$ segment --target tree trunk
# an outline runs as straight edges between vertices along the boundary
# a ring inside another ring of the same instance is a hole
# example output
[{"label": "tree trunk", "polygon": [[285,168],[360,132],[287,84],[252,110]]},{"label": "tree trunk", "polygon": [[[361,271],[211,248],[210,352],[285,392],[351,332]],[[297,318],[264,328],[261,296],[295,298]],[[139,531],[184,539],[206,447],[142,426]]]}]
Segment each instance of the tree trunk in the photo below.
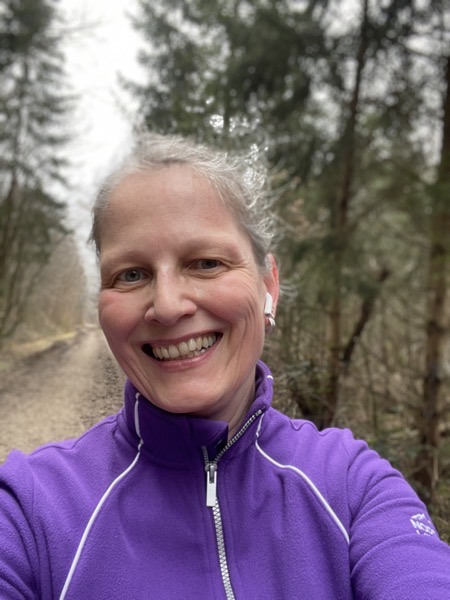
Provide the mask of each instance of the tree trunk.
[{"label": "tree trunk", "polygon": [[328,381],[326,400],[326,406],[321,425],[326,427],[332,424],[339,402],[339,386],[342,369],[342,335],[341,326],[342,316],[341,305],[342,301],[341,278],[345,251],[347,244],[347,224],[349,207],[352,194],[352,186],[354,174],[355,148],[355,137],[359,107],[362,76],[366,60],[366,54],[369,44],[367,33],[369,0],[363,0],[360,41],[356,61],[356,70],[354,83],[347,122],[342,141],[344,152],[341,169],[341,185],[336,198],[332,225],[335,247],[333,293],[328,314],[329,318],[329,338]]},{"label": "tree trunk", "polygon": [[436,488],[439,481],[440,461],[440,428],[443,421],[444,401],[442,394],[442,386],[444,373],[443,356],[445,338],[448,333],[448,317],[446,313],[448,297],[448,270],[450,254],[450,56],[446,64],[446,80],[447,88],[444,105],[442,149],[437,181],[433,192],[433,210],[430,231],[430,248],[427,281],[426,351],[426,359],[423,386],[423,401],[418,420],[419,437],[421,449],[417,458],[416,480],[421,484],[424,497],[431,502],[435,501]]},{"label": "tree trunk", "polygon": [[[362,301],[360,309],[360,316],[353,329],[346,345],[342,353],[342,364],[345,373],[348,370],[356,345],[364,330],[372,315],[379,292],[377,292]],[[380,288],[384,281],[389,277],[390,273],[389,269],[383,268],[378,275],[377,282],[379,284]]]}]

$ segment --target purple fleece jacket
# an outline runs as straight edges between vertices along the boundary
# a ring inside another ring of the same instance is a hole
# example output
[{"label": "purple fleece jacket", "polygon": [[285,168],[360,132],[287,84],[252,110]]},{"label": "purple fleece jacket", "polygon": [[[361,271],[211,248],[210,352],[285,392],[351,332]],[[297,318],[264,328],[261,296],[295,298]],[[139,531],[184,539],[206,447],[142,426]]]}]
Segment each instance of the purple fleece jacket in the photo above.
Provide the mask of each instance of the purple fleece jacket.
[{"label": "purple fleece jacket", "polygon": [[[14,451],[0,470],[0,599],[92,599],[275,600],[279,599],[334,600],[420,600],[450,599],[450,548],[439,539],[423,505],[400,474],[361,441],[355,441],[348,430],[331,429],[320,432],[308,421],[294,421],[271,408],[272,376],[261,362],[258,367],[256,398],[243,431],[231,446],[226,448],[227,424],[175,415],[156,409],[127,382],[123,411],[104,420],[76,440],[46,445],[27,456]],[[212,507],[206,505],[206,480],[210,481],[210,504],[214,503],[214,477],[218,499]]]}]

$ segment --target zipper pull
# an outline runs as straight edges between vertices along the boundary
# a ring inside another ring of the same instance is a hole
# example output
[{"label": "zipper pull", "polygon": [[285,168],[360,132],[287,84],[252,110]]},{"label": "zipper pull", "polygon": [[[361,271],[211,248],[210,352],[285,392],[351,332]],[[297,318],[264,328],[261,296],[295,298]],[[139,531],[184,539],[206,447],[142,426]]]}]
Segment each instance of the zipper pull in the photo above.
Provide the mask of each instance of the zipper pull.
[{"label": "zipper pull", "polygon": [[210,507],[214,507],[216,503],[217,493],[217,464],[213,462],[210,462],[205,465],[206,477],[206,506]]}]

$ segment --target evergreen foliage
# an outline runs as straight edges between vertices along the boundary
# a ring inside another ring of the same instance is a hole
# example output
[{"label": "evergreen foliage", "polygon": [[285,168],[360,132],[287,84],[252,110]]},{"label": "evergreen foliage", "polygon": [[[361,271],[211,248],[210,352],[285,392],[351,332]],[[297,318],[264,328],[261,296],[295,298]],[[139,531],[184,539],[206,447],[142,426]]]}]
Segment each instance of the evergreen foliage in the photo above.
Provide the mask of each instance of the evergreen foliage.
[{"label": "evergreen foliage", "polygon": [[59,49],[60,40],[56,30],[56,9],[52,0],[2,0],[0,7],[0,340],[12,335],[22,318],[30,293],[38,281],[41,270],[48,261],[55,243],[67,233],[64,225],[65,207],[54,194],[55,184],[62,184],[65,162],[59,152],[66,140],[63,130],[64,119],[72,99],[61,91],[64,83],[63,56]]}]

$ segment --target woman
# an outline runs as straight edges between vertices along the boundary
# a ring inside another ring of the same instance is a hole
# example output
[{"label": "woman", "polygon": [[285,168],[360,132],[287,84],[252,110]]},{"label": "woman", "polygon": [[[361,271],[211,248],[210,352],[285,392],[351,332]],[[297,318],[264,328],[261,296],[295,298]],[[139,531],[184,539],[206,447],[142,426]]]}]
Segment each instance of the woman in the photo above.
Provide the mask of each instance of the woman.
[{"label": "woman", "polygon": [[0,472],[0,598],[196,599],[417,599],[450,597],[450,549],[439,539],[424,507],[400,474],[347,431],[332,429],[320,432],[309,422],[293,421],[271,408],[273,378],[260,359],[266,332],[273,328],[279,290],[277,268],[269,249],[268,222],[257,201],[262,187],[239,162],[176,137],[145,136],[130,161],[103,186],[95,205],[93,233],[101,269],[99,320],[115,357],[127,376],[124,410],[98,424],[79,439],[48,445],[27,456],[14,451]]}]

